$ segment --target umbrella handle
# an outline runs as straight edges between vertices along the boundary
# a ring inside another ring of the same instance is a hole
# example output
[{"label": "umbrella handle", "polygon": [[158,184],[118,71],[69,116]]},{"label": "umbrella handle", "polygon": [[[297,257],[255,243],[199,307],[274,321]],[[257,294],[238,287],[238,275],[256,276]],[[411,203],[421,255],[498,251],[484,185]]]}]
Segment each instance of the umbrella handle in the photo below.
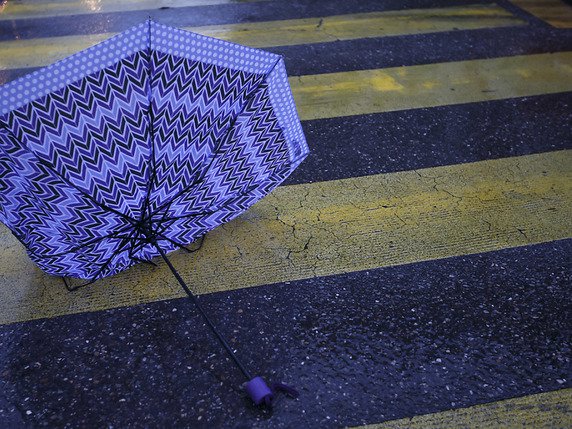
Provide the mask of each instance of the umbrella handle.
[{"label": "umbrella handle", "polygon": [[247,393],[256,405],[266,404],[266,405],[270,406],[274,398],[274,394],[270,388],[263,379],[258,375],[245,384],[245,389]]},{"label": "umbrella handle", "polygon": [[245,386],[245,390],[256,405],[265,405],[271,407],[274,399],[277,392],[283,392],[294,398],[297,398],[299,394],[297,390],[290,386],[282,383],[273,383],[270,388],[263,379],[259,375],[249,381]]}]

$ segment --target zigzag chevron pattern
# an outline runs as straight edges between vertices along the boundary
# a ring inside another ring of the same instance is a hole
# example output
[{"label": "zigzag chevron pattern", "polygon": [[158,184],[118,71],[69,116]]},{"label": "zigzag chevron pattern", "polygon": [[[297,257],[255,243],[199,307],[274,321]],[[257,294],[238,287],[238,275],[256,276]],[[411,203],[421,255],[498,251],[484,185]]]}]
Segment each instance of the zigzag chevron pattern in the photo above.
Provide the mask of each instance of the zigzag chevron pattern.
[{"label": "zigzag chevron pattern", "polygon": [[80,78],[64,87],[22,105],[0,117],[0,219],[26,247],[31,258],[45,271],[55,275],[94,279],[117,273],[142,260],[147,260],[159,254],[150,241],[155,240],[163,250],[169,251],[193,241],[215,227],[236,217],[277,186],[291,173],[294,155],[272,101],[267,73],[260,73],[161,52],[149,48],[134,53],[96,72]]},{"label": "zigzag chevron pattern", "polygon": [[164,190],[151,205],[155,207],[190,184],[200,165],[204,164],[217,148],[217,144],[223,136],[251,93],[260,85],[265,76],[234,70],[155,52],[152,57],[153,89],[152,105],[154,118],[156,173],[157,182],[155,186]]}]

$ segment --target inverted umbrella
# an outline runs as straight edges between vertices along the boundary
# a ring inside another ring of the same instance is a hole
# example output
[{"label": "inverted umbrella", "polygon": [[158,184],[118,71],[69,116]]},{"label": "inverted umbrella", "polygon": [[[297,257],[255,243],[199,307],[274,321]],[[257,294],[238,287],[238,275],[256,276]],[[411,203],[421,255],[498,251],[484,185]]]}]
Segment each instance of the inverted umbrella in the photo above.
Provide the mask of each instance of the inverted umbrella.
[{"label": "inverted umbrella", "polygon": [[236,217],[283,182],[309,153],[293,101],[281,56],[172,28],[149,20],[95,46],[0,87],[0,219],[26,248],[29,257],[45,272],[57,276],[87,279],[88,283],[119,272],[135,264],[161,256],[248,381],[245,388],[256,404],[271,402],[273,393],[260,377],[253,377],[230,348],[165,254],[193,242],[215,227]]}]

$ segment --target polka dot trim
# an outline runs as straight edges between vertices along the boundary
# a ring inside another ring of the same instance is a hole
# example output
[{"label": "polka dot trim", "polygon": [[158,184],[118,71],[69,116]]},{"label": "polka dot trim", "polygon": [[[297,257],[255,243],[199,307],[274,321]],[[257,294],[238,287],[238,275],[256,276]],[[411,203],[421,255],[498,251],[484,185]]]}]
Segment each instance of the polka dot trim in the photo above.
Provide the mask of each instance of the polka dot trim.
[{"label": "polka dot trim", "polygon": [[152,49],[163,53],[186,58],[192,60],[258,74],[267,74],[281,57],[272,53],[201,35],[187,31],[152,22],[151,27],[151,45]]},{"label": "polka dot trim", "polygon": [[291,170],[294,170],[307,155],[309,150],[297,113],[294,101],[287,76],[285,65],[281,58],[274,68],[267,77],[270,99],[276,115],[287,141],[291,158]]},{"label": "polka dot trim", "polygon": [[6,84],[0,87],[0,115],[5,115],[10,111],[18,108],[47,94],[58,90],[88,75],[110,66],[140,50],[146,49],[148,42],[148,24],[146,21],[92,47],[88,48],[21,78]]}]

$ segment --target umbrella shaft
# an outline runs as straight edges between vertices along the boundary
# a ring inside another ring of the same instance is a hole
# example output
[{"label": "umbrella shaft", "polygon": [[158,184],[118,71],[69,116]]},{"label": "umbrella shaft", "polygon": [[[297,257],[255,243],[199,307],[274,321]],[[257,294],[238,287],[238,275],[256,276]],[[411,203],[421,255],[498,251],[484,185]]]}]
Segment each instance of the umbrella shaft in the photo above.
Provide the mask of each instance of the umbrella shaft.
[{"label": "umbrella shaft", "polygon": [[154,245],[183,289],[202,315],[207,324],[238,367],[247,379],[247,380],[251,380],[253,377],[238,358],[222,334],[219,332],[217,328],[208,316],[204,310],[196,296],[191,291],[167,257],[164,251],[160,248],[155,241]]}]

